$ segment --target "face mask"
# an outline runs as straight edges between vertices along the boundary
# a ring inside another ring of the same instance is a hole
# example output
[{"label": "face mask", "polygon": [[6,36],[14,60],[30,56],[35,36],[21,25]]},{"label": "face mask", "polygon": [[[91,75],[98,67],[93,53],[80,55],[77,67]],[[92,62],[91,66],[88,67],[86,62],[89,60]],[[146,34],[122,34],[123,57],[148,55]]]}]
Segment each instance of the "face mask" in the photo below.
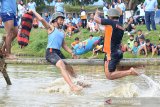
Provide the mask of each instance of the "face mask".
[{"label": "face mask", "polygon": [[130,39],[130,41],[133,41],[135,39]]}]

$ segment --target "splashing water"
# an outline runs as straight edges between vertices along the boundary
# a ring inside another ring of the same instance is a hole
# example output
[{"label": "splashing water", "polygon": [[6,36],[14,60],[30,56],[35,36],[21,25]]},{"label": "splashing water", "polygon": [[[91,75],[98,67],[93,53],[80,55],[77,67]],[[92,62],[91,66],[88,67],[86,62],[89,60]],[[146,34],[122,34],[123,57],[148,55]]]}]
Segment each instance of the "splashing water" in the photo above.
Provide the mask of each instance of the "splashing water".
[{"label": "splashing water", "polygon": [[143,79],[144,79],[144,80],[148,86],[148,89],[144,91],[141,92],[144,93],[140,95],[143,97],[154,97],[152,96],[156,97],[158,92],[160,92],[160,85],[153,80],[149,77],[144,74],[141,74],[139,77]]}]

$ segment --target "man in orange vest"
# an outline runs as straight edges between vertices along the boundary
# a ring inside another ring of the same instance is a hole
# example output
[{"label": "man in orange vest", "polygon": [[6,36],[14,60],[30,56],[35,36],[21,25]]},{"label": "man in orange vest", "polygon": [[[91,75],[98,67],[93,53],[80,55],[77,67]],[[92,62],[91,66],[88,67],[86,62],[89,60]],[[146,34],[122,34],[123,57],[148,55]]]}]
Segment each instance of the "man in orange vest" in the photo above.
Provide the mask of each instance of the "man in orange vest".
[{"label": "man in orange vest", "polygon": [[119,22],[120,13],[119,12],[117,9],[109,9],[108,11],[108,15],[109,19],[105,19],[98,17],[99,13],[98,8],[95,14],[94,20],[99,24],[105,25],[105,32],[104,43],[104,47],[103,51],[105,52],[104,64],[106,77],[111,80],[119,78],[130,75],[138,75],[138,74],[134,68],[130,68],[129,70],[121,71],[116,71],[116,67],[117,65],[123,57],[123,54],[120,48],[121,41],[123,37],[124,31],[124,29]]}]

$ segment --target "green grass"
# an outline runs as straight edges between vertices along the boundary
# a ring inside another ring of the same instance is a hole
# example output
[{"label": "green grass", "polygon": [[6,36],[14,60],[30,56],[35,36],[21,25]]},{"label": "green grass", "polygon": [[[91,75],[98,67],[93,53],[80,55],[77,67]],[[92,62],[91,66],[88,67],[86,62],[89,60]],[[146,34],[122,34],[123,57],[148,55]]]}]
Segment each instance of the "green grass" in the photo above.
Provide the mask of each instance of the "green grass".
[{"label": "green grass", "polygon": [[[41,56],[45,57],[45,51],[47,44],[47,34],[46,30],[42,29],[32,29],[30,37],[30,42],[28,46],[22,49],[20,49],[18,43],[17,45],[17,40],[14,41],[12,45],[12,52],[15,54],[30,54],[38,57]],[[137,30],[140,29],[142,30],[144,34],[148,33],[145,37],[151,40],[152,43],[157,44],[159,43],[160,31],[159,32],[160,27],[158,24],[157,27],[158,31],[153,31],[149,32],[147,31],[145,26],[137,26]],[[91,33],[87,30],[82,28],[81,33],[75,34],[70,38],[68,37],[65,38],[65,40],[68,46],[71,47],[70,45],[74,40],[75,37],[79,37],[81,41],[82,41],[88,38],[90,34],[94,34],[92,35],[97,36],[101,35],[98,33]],[[137,56],[133,56],[132,54],[128,53],[124,53],[124,58],[137,58]],[[88,52],[88,53],[81,55],[80,58],[87,58],[91,56],[92,54],[92,52]],[[129,39],[129,36],[125,34],[123,38],[122,43],[126,44],[127,39]],[[62,53],[64,54],[66,58],[71,58],[71,55],[66,52],[62,49]],[[103,58],[104,56],[104,54],[102,53],[98,55],[98,58]],[[1,34],[2,33],[5,33],[4,29],[0,29]],[[138,58],[141,57],[145,57],[143,56],[138,56]],[[147,56],[150,57],[150,56],[151,55]]]}]

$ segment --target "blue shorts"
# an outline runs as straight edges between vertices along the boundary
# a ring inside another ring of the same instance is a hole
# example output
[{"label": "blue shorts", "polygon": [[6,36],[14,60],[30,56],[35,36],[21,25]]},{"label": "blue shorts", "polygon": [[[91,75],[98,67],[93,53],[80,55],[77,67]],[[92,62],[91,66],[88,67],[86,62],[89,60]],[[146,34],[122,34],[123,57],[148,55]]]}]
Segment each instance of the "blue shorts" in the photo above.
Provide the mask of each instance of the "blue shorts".
[{"label": "blue shorts", "polygon": [[13,20],[14,22],[14,26],[18,26],[17,20],[15,14],[11,13],[1,13],[1,16],[2,20],[4,23],[10,20]]}]

